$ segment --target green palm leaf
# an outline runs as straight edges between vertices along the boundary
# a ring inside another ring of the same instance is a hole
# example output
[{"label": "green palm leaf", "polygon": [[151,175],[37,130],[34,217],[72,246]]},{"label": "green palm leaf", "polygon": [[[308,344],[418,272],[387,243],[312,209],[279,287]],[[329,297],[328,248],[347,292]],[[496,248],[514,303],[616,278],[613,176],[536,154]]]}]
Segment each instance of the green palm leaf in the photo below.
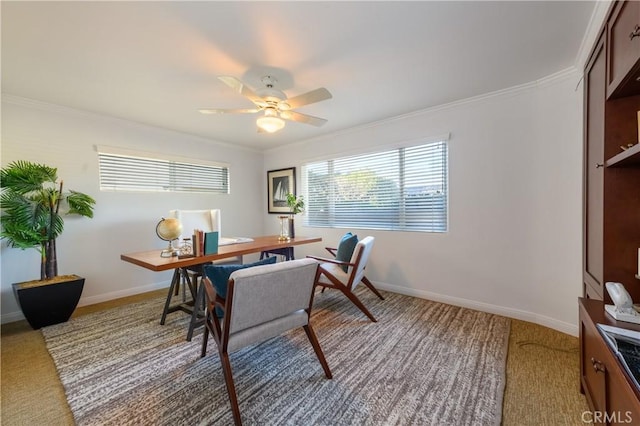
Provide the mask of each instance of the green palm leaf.
[{"label": "green palm leaf", "polygon": [[[57,169],[45,165],[22,161],[15,161],[0,171],[0,186],[2,190],[0,197],[0,208],[2,212],[2,228],[0,238],[8,240],[9,246],[24,249],[35,248],[41,252],[43,261],[41,279],[52,278],[49,271],[57,271],[54,240],[61,234],[64,228],[64,223],[60,210],[61,204],[68,208],[67,213],[93,218],[94,199],[87,195],[76,191],[62,192],[62,183],[57,184]],[[44,249],[45,245],[51,247],[54,252],[48,254]]]}]

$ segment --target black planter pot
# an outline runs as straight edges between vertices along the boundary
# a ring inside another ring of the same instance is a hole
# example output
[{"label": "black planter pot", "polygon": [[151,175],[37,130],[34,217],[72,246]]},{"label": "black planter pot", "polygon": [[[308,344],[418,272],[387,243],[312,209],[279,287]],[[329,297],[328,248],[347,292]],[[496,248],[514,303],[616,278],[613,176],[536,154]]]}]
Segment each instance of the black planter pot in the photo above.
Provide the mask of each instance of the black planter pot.
[{"label": "black planter pot", "polygon": [[37,281],[18,283],[13,283],[13,289],[24,316],[33,329],[38,329],[45,326],[66,322],[75,310],[82,294],[85,278],[73,275],[69,275],[50,281]]}]

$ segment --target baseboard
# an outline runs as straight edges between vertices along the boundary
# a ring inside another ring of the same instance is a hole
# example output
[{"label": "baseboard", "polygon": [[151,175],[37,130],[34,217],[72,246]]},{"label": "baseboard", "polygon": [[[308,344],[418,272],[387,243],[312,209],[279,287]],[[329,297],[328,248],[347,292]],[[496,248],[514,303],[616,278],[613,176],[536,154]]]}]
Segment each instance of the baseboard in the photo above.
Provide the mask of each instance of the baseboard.
[{"label": "baseboard", "polygon": [[23,320],[25,320],[25,318],[20,311],[16,312],[12,312],[7,314],[2,314],[0,317],[1,324],[9,323],[18,321]]},{"label": "baseboard", "polygon": [[81,298],[78,306],[84,306],[91,305],[125,297],[139,294],[166,288],[170,285],[170,281],[166,281],[125,290],[118,291],[85,298]]},{"label": "baseboard", "polygon": [[[81,297],[78,307],[91,305],[117,299],[157,290],[170,287],[170,280],[137,287],[125,290],[116,291],[89,297]],[[16,311],[0,315],[0,323],[3,324],[18,321],[26,319],[25,318],[20,311]]]},{"label": "baseboard", "polygon": [[561,321],[545,316],[530,312],[487,303],[430,292],[422,290],[418,290],[374,281],[374,285],[379,289],[405,295],[472,309],[516,319],[533,323],[540,325],[577,337],[579,333],[578,324],[572,324]]},{"label": "baseboard", "polygon": [[[406,295],[481,311],[538,324],[573,336],[578,336],[578,325],[563,322],[549,317],[526,311],[460,298],[422,290],[418,290],[374,281],[374,285],[379,289]],[[81,298],[78,306],[85,306],[156,290],[166,288],[170,285],[170,280],[125,290],[117,291],[94,296]],[[22,312],[18,311],[0,315],[1,324],[23,320]]]}]

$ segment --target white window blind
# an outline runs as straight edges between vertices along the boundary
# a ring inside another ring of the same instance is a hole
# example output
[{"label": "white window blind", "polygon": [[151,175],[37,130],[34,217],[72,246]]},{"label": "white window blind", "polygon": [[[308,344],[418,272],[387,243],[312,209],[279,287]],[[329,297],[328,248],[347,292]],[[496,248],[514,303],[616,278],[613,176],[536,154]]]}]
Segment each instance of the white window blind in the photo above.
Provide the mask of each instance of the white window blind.
[{"label": "white window blind", "polygon": [[440,141],[416,146],[399,148],[376,153],[339,158],[306,164],[302,168],[304,190],[307,202],[305,220],[306,226],[438,232],[447,232],[448,185],[447,141]]},{"label": "white window blind", "polygon": [[100,189],[106,191],[178,192],[190,192],[229,193],[229,169],[227,165],[213,164],[207,164],[203,162],[183,160],[178,161],[162,158],[151,158],[111,152],[99,152]]}]

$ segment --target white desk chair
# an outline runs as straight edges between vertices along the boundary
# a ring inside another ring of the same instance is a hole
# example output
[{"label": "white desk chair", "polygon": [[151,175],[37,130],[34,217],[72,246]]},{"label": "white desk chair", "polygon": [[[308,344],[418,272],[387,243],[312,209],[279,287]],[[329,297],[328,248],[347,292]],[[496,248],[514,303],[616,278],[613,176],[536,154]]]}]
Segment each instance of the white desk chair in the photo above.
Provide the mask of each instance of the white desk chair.
[{"label": "white desk chair", "polygon": [[221,227],[221,215],[219,209],[213,209],[209,210],[170,210],[169,217],[178,219],[182,226],[182,234],[180,237],[181,242],[186,238],[191,238],[195,229],[199,229],[208,232],[217,231],[220,237]]},{"label": "white desk chair", "polygon": [[[193,235],[193,230],[198,229],[208,232],[218,231],[218,237],[222,237],[221,226],[221,213],[219,209],[212,209],[208,210],[171,210],[168,217],[176,218],[181,222],[183,231],[180,237],[181,242],[185,238],[189,238]],[[212,263],[216,264],[242,264],[242,256],[238,256],[233,258],[219,260]]]}]

